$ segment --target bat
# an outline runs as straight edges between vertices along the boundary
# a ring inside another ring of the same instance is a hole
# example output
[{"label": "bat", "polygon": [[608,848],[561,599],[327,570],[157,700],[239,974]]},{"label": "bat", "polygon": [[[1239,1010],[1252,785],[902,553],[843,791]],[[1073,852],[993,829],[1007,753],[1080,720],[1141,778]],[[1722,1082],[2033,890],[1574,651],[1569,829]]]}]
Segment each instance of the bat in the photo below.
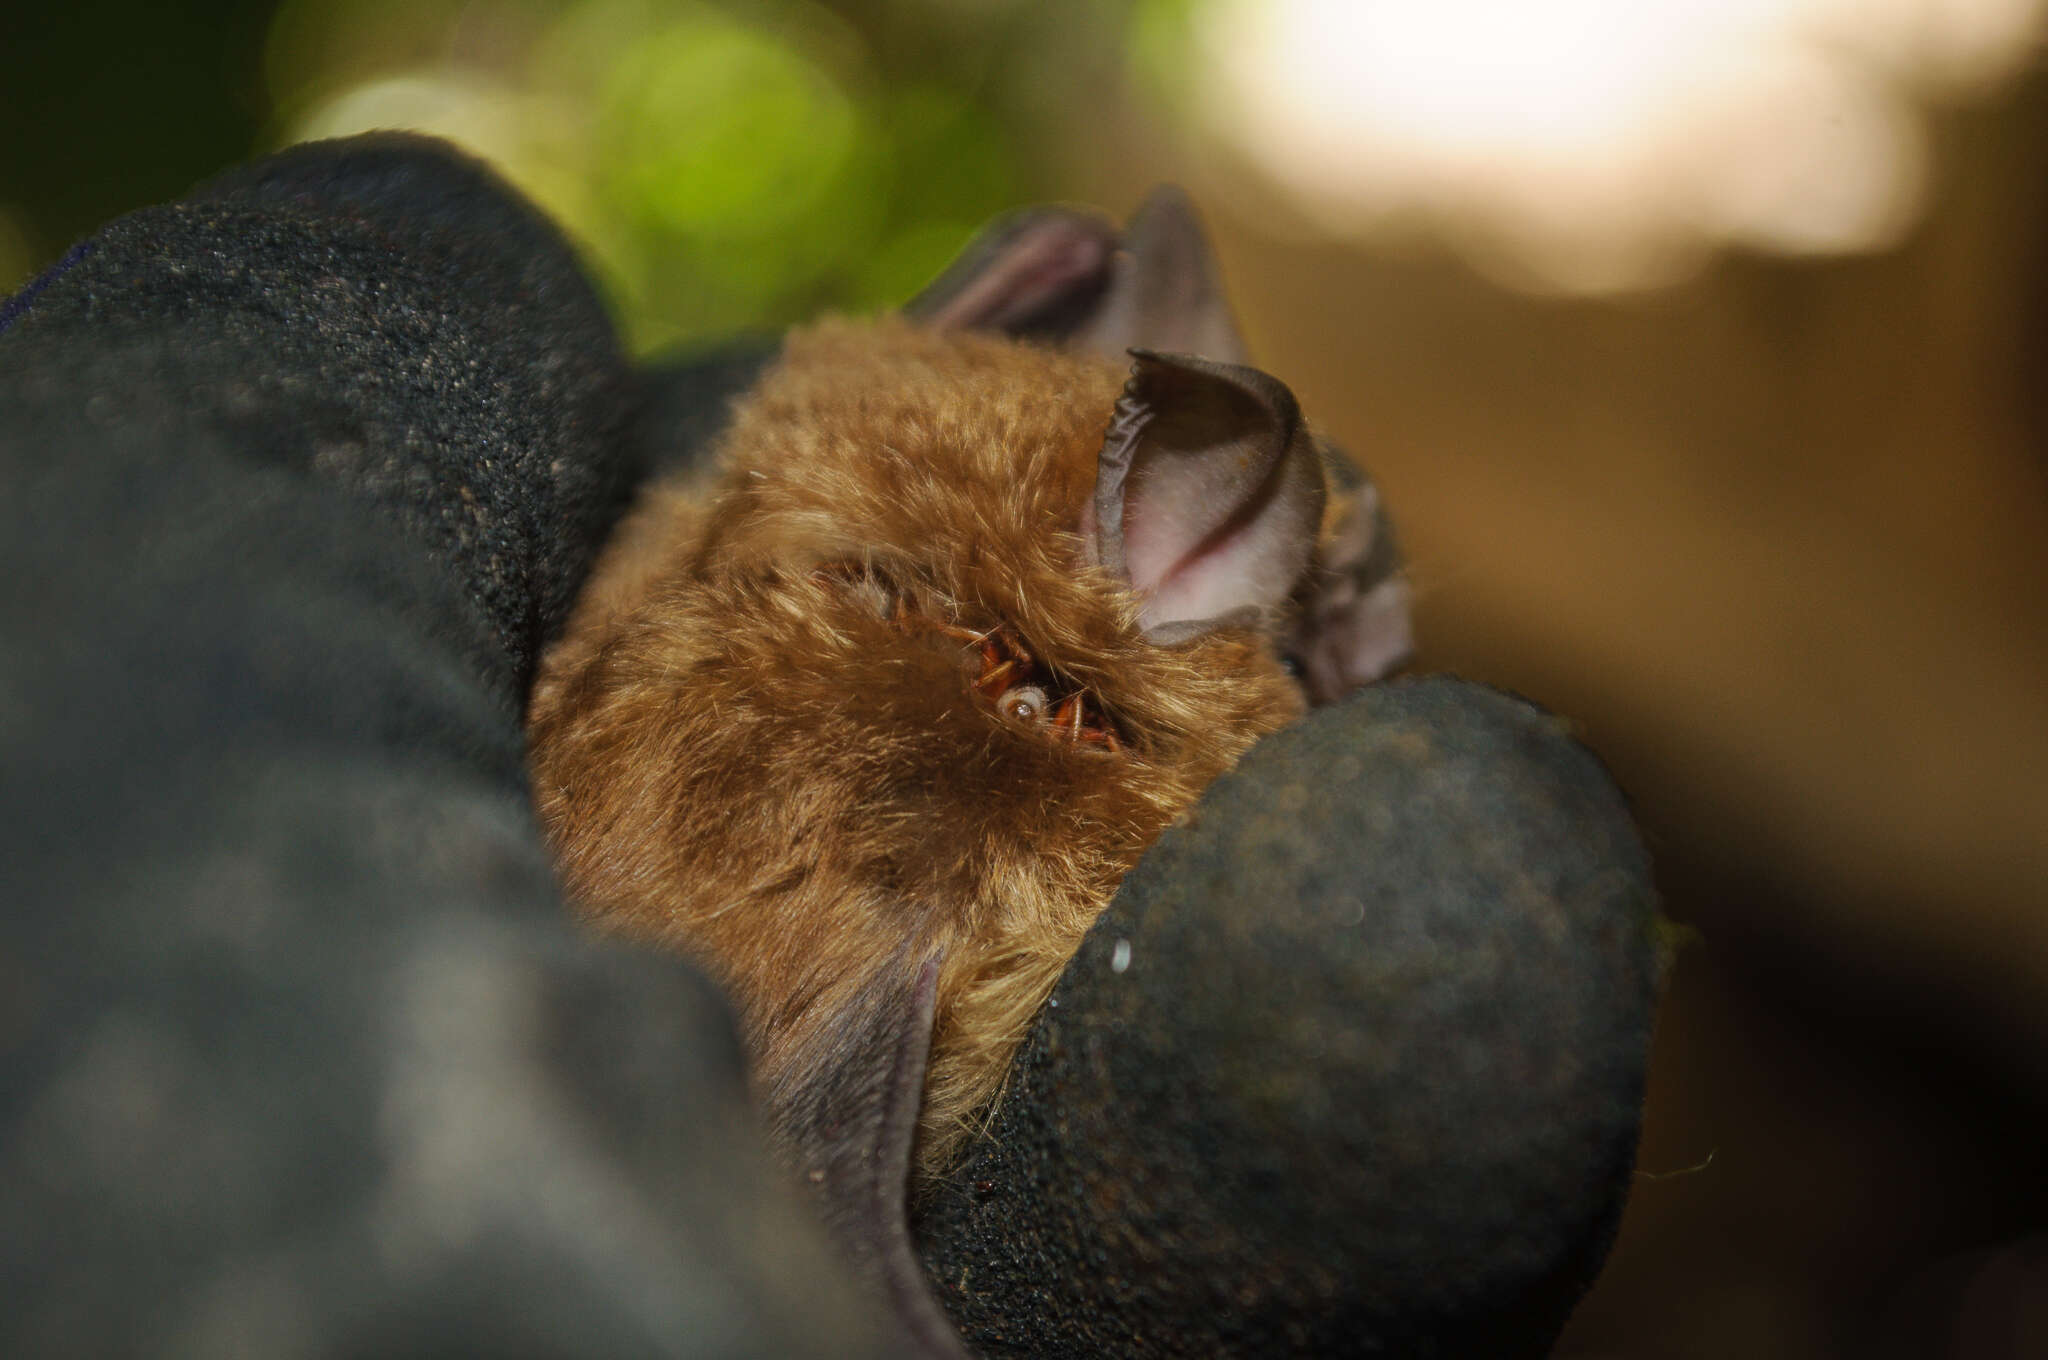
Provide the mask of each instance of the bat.
[{"label": "bat", "polygon": [[712,470],[656,483],[622,523],[538,677],[527,715],[535,796],[568,895],[598,928],[681,951],[709,968],[735,1003],[771,1137],[817,1198],[830,1226],[932,1355],[957,1353],[909,1250],[906,1199],[950,1164],[1000,1091],[1013,1053],[1094,919],[1146,847],[1259,737],[1397,666],[1409,653],[1408,588],[1374,488],[1316,437],[1284,383],[1250,364],[1192,209],[1176,190],[1158,190],[1123,230],[1079,209],[1034,208],[995,225],[899,317],[826,320],[790,333],[779,360],[738,404]]}]

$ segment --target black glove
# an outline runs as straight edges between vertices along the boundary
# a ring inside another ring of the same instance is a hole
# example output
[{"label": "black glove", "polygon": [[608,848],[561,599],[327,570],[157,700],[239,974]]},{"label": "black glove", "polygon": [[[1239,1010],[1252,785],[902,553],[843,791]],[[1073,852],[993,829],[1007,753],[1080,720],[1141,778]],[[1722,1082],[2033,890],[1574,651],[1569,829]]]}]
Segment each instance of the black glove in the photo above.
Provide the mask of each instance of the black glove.
[{"label": "black glove", "polygon": [[435,1353],[826,1357],[896,1353],[758,1147],[724,1003],[682,963],[584,940],[556,898],[525,794],[519,712],[527,675],[628,484],[634,383],[590,289],[556,233],[480,168],[419,139],[377,138],[294,151],[105,229],[13,308],[0,342],[0,563],[8,583],[0,632],[0,805],[5,1128],[2,1349],[8,1354]]}]

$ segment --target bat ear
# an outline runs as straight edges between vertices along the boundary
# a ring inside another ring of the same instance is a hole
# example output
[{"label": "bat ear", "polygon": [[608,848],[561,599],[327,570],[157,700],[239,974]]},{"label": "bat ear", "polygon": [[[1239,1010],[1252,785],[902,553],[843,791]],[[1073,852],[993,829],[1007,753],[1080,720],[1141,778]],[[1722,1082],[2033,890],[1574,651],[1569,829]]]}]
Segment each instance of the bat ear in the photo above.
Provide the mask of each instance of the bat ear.
[{"label": "bat ear", "polygon": [[984,229],[936,280],[902,309],[908,318],[936,329],[974,329],[1062,342],[1083,328],[1097,309],[1110,284],[1117,243],[1116,229],[1101,215],[1066,207],[1033,207],[1001,217]]},{"label": "bat ear", "polygon": [[1253,625],[1269,619],[1286,604],[1310,567],[1326,497],[1321,458],[1290,391],[1274,377],[1247,366],[1133,349],[1136,362],[1099,453],[1096,487],[1085,527],[1097,563],[1125,580],[1142,599],[1140,621],[1148,639],[1167,645],[1219,626]]},{"label": "bat ear", "polygon": [[1410,615],[1411,590],[1399,550],[1376,487],[1363,479],[1346,494],[1347,503],[1323,544],[1321,560],[1304,591],[1290,652],[1300,664],[1303,686],[1312,704],[1330,703],[1357,688],[1385,676],[1408,660],[1414,647]]},{"label": "bat ear", "polygon": [[1152,190],[1124,231],[1107,289],[1072,342],[1114,357],[1134,348],[1189,354],[1228,364],[1242,364],[1250,357],[1223,292],[1214,258],[1191,201],[1179,188],[1165,184]]},{"label": "bat ear", "polygon": [[913,1247],[908,1225],[909,1167],[920,1111],[934,1015],[938,959],[917,965],[901,954],[836,1027],[832,1048],[796,1085],[796,1099],[778,1107],[777,1131],[828,1229],[858,1277],[882,1296],[901,1329],[901,1353],[916,1360],[968,1360],[968,1355],[934,1295]]},{"label": "bat ear", "polygon": [[1177,187],[1155,188],[1121,234],[1099,215],[1068,208],[1033,208],[1005,217],[986,229],[940,277],[903,310],[913,319],[938,328],[987,329],[1117,356],[1134,347],[1188,353],[1227,363],[1242,363],[1248,355],[1224,297],[1213,258],[1190,201]]}]

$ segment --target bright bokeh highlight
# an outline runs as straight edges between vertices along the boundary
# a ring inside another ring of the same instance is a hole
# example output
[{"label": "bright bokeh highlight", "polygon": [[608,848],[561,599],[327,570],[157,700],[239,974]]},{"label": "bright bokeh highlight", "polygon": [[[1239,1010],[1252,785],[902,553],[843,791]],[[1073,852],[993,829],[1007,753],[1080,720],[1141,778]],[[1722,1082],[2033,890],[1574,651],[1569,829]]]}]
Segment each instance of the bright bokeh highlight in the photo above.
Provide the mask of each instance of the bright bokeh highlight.
[{"label": "bright bokeh highlight", "polygon": [[[2043,0],[1205,0],[1161,0],[1146,17],[1152,60],[1177,63],[1181,109],[1241,163],[1278,188],[1312,228],[1354,236],[1419,217],[1459,241],[1488,270],[1524,286],[1589,292],[1667,282],[1721,241],[1804,255],[1872,250],[1894,242],[1915,217],[1928,167],[1917,101],[1925,95],[1967,92],[2010,76],[2033,57]],[[1157,32],[1176,27],[1181,42],[1162,51]]]},{"label": "bright bokeh highlight", "polygon": [[1927,107],[1998,86],[2035,61],[2048,0],[915,0],[880,6],[809,0],[292,0],[276,18],[267,63],[281,142],[395,126],[445,135],[489,160],[578,240],[637,348],[787,324],[825,309],[891,306],[931,278],[982,221],[1045,189],[1137,163],[1144,178],[1178,178],[1218,213],[1238,211],[1263,229],[1356,241],[1445,240],[1493,278],[1530,291],[1602,294],[1681,281],[1725,246],[1808,257],[1875,251],[1897,242],[1918,219],[1932,175]]}]

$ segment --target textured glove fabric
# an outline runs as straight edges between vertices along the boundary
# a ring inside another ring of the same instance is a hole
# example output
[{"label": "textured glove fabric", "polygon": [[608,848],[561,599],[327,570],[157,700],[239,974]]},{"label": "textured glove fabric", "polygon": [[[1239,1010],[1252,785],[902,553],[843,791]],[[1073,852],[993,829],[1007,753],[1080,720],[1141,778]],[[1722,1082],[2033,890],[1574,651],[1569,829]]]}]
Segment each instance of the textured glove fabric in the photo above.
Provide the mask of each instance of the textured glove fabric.
[{"label": "textured glove fabric", "polygon": [[257,1354],[480,1353],[769,1357],[892,1353],[758,1149],[724,1004],[685,966],[580,939],[556,898],[525,794],[518,711],[527,673],[635,473],[626,434],[637,389],[591,291],[555,232],[475,165],[414,139],[384,138],[300,150],[109,226],[12,311],[0,347],[0,838],[5,1143],[0,1143],[0,1349],[10,1354]]}]

